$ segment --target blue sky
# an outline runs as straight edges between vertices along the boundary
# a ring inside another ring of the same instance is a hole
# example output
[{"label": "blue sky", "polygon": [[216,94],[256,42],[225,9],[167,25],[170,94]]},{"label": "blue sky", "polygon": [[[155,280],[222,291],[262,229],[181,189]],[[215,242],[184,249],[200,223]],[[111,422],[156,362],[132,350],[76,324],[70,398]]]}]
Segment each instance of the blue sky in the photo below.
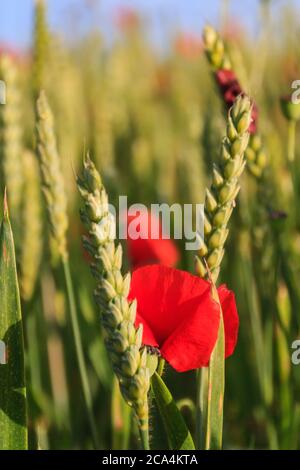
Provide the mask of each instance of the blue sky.
[{"label": "blue sky", "polygon": [[[178,29],[186,31],[200,32],[204,23],[209,22],[216,25],[220,18],[221,6],[226,0],[48,0],[48,12],[49,22],[52,28],[69,38],[74,34],[84,33],[90,26],[99,27],[108,37],[112,37],[112,19],[119,6],[129,6],[138,10],[148,19],[149,30],[152,38],[158,45],[162,45],[168,34]],[[26,48],[30,44],[32,28],[34,0],[1,0],[0,29],[0,41]],[[259,6],[260,0],[227,0],[230,7],[230,13],[237,17],[254,35],[259,29]],[[272,0],[274,15],[278,14],[278,9],[281,5],[292,3],[300,7],[300,0]],[[86,8],[89,3],[98,4],[97,11]]]}]

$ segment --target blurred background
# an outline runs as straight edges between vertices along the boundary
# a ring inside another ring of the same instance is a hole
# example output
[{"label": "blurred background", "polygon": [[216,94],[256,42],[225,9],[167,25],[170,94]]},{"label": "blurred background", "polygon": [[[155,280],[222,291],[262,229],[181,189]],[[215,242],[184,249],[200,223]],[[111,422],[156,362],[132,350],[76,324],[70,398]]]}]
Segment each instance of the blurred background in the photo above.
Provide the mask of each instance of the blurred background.
[{"label": "blurred background", "polygon": [[[189,0],[185,2],[178,0],[120,0],[48,0],[48,17],[49,25],[59,34],[70,41],[77,40],[92,29],[99,29],[109,43],[118,33],[116,19],[122,9],[133,9],[144,21],[148,39],[162,50],[170,48],[170,39],[177,31],[185,31],[199,36],[205,23],[209,22],[216,25],[226,19],[226,15],[230,16],[230,20],[249,32],[254,36],[259,32],[261,4],[260,0],[245,0],[241,3],[237,0],[213,0],[209,2],[203,2],[196,0]],[[1,25],[0,40],[19,47],[24,50],[31,44],[31,35],[34,18],[34,0],[3,0],[1,6]],[[278,21],[283,7],[299,7],[299,0],[271,0],[270,5],[273,15]]]},{"label": "blurred background", "polygon": [[[128,194],[129,203],[181,202],[203,202],[205,189],[210,184],[213,164],[219,161],[220,144],[225,131],[224,104],[204,50],[201,31],[206,23],[212,24],[219,32],[235,73],[242,87],[257,102],[260,137],[252,144],[256,159],[242,178],[239,200],[231,224],[220,278],[236,293],[241,326],[238,345],[234,355],[227,362],[224,434],[224,448],[300,448],[300,367],[291,365],[291,344],[300,334],[300,223],[299,196],[300,192],[299,145],[299,131],[294,121],[281,110],[280,98],[290,94],[292,81],[300,78],[300,0],[212,0],[208,2],[197,0],[50,0],[44,3],[31,0],[2,0],[0,18],[0,55],[10,58],[1,64],[1,75],[12,92],[9,123],[1,119],[2,130],[12,124],[12,132],[1,133],[2,163],[5,171],[1,186],[7,185],[16,245],[26,339],[26,363],[29,404],[30,444],[31,448],[91,448],[91,440],[80,387],[61,270],[45,219],[35,158],[34,105],[38,90],[45,89],[54,113],[55,127],[68,201],[70,261],[80,315],[80,328],[87,362],[95,415],[98,423],[101,448],[129,448],[138,446],[137,430],[131,424],[130,412],[121,399],[104,347],[98,312],[93,301],[93,283],[81,244],[82,228],[78,214],[79,202],[73,171],[80,172],[84,148],[89,150],[104,180],[111,202],[116,202],[119,194]],[[176,374],[168,367],[165,378],[194,433],[195,373]],[[193,254],[185,252],[180,241],[177,245],[179,256],[178,267],[194,272]],[[165,436],[152,432],[152,448],[166,448]],[[152,404],[152,429],[159,429],[156,408]],[[19,147],[3,146],[3,140],[11,135]],[[124,269],[132,269],[132,262],[125,247]]]}]

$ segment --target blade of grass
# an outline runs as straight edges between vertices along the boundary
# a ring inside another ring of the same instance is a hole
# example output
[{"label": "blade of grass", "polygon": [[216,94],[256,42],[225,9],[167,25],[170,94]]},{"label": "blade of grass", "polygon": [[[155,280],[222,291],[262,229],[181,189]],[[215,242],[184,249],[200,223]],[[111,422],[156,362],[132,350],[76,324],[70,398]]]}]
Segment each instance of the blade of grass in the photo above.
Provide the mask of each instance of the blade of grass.
[{"label": "blade of grass", "polygon": [[18,282],[17,278],[15,254],[13,236],[9,219],[7,205],[5,195],[4,204],[4,214],[1,226],[0,241],[0,336],[0,340],[4,342],[6,353],[6,363],[0,365],[0,450],[26,450],[28,445],[27,442],[27,421],[25,375],[24,364],[24,346],[21,309]]},{"label": "blade of grass", "polygon": [[225,385],[225,338],[223,316],[221,305],[216,287],[212,283],[212,296],[219,305],[220,309],[220,322],[217,341],[212,353],[208,369],[207,401],[206,420],[204,427],[206,429],[205,436],[205,450],[221,450],[222,446],[223,422],[223,409]]},{"label": "blade of grass", "polygon": [[195,448],[193,440],[184,420],[169,390],[161,377],[155,372],[151,379],[151,386],[160,414],[164,425],[168,440],[170,449],[173,450],[194,450]]},{"label": "blade of grass", "polygon": [[92,400],[86,365],[84,355],[80,331],[77,314],[74,292],[70,269],[68,258],[63,258],[62,262],[63,266],[70,312],[71,322],[73,333],[77,358],[79,369],[83,392],[89,421],[95,448],[99,448],[99,443],[98,434],[93,412]]}]

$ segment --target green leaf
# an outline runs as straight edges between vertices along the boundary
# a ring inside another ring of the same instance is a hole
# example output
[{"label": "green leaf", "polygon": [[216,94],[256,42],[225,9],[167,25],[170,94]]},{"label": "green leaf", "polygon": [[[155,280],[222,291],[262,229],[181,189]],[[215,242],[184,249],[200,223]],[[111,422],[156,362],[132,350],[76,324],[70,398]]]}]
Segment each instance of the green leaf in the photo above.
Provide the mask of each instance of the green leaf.
[{"label": "green leaf", "polygon": [[207,400],[207,409],[205,415],[206,419],[205,428],[205,449],[210,450],[220,450],[222,446],[223,420],[223,408],[225,384],[225,348],[224,327],[222,310],[217,291],[213,285],[212,291],[213,297],[218,303],[220,307],[220,322],[217,340],[213,351],[211,357],[208,369]]},{"label": "green leaf", "polygon": [[168,388],[160,376],[155,372],[151,379],[151,386],[165,429],[168,439],[170,450],[194,450],[195,448],[193,440],[184,420]]},{"label": "green leaf", "polygon": [[14,246],[13,237],[9,220],[7,208],[5,200],[4,205],[4,214],[0,232],[0,337],[1,343],[5,348],[5,364],[0,364],[0,450],[22,450],[27,449],[27,428],[26,405],[26,396],[24,366],[24,349],[22,323],[19,290],[17,278]]}]

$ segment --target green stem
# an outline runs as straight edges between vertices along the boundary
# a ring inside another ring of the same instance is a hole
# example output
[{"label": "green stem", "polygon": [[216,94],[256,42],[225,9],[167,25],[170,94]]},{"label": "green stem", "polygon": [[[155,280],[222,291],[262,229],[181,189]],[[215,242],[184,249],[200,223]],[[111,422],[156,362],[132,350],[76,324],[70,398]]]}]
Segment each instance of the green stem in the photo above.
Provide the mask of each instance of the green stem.
[{"label": "green stem", "polygon": [[99,448],[99,443],[97,430],[92,408],[92,401],[86,366],[83,351],[77,312],[76,306],[73,286],[68,258],[62,259],[68,299],[70,312],[71,322],[73,333],[78,364],[84,398],[91,430],[93,440],[95,448]]},{"label": "green stem", "polygon": [[149,437],[149,430],[148,425],[146,428],[145,425],[140,425],[142,424],[138,423],[140,436],[143,450],[150,450]]},{"label": "green stem", "polygon": [[288,160],[290,164],[293,164],[295,160],[295,150],[296,130],[296,121],[292,120],[290,120],[288,124]]},{"label": "green stem", "polygon": [[162,376],[164,369],[165,364],[165,360],[161,357],[160,356],[157,369],[157,373],[161,376]]},{"label": "green stem", "polygon": [[208,368],[204,368],[196,370],[196,437],[195,441],[196,445],[196,449],[200,450],[205,448],[206,422],[206,410],[207,396],[205,400],[205,396],[208,390],[207,383],[208,385]]}]

